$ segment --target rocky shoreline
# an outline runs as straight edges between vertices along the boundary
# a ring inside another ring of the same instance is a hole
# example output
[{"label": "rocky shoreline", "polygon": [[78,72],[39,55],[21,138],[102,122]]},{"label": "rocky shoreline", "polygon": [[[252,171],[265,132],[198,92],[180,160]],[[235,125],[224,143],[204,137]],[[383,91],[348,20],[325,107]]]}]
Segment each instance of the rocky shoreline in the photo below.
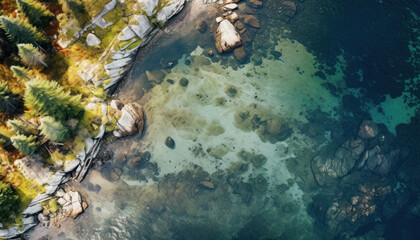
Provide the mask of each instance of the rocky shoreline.
[{"label": "rocky shoreline", "polygon": [[[32,179],[45,186],[47,191],[37,196],[23,212],[22,227],[15,226],[0,230],[0,238],[8,239],[17,237],[41,223],[45,226],[49,225],[50,217],[59,219],[65,217],[75,218],[89,206],[82,198],[79,192],[70,190],[64,190],[61,186],[72,180],[82,181],[88,172],[99,152],[104,137],[107,132],[106,126],[102,124],[97,135],[85,141],[86,146],[77,154],[76,159],[66,163],[63,170],[52,172],[42,167],[36,155],[19,160],[15,163],[28,179]],[[139,50],[150,42],[159,30],[156,25],[152,26],[145,15],[133,15],[130,21],[134,23],[126,26],[117,37],[118,40],[125,41],[132,39],[131,43],[118,51],[114,50],[115,44],[111,44],[103,53],[98,64],[85,64],[85,69],[78,74],[85,82],[92,81],[97,87],[103,85],[105,89],[115,88],[118,83],[125,78],[130,70]],[[115,100],[111,101],[110,106],[99,98],[92,99],[86,107],[96,109],[100,107],[104,117],[111,118],[109,109],[113,109],[113,116],[119,116],[116,129],[111,132],[115,138],[119,138],[143,131],[144,125],[143,109],[138,104],[130,103],[125,105]],[[145,3],[139,3],[146,5],[146,14],[150,15],[155,14],[159,23],[163,25],[184,8],[185,0],[172,1],[155,12],[156,7],[160,4],[158,0],[150,0]],[[78,38],[94,25],[106,26],[103,16],[115,8],[119,2],[115,0],[111,0],[98,15],[92,19],[92,23],[74,35]],[[53,198],[58,198],[57,202],[61,208],[61,216],[49,212],[41,204]],[[89,46],[99,45],[100,41],[94,34],[89,33],[85,43]],[[132,49],[127,50],[139,38],[142,43]],[[98,79],[102,72],[104,68],[109,77]]]}]

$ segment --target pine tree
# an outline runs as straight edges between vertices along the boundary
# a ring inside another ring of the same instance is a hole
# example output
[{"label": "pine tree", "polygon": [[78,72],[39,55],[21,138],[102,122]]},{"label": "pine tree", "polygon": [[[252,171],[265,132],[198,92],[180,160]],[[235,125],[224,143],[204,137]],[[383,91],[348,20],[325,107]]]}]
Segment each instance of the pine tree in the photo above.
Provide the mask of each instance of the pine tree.
[{"label": "pine tree", "polygon": [[37,31],[35,27],[34,27],[26,20],[19,19],[1,16],[0,17],[0,27],[5,31],[8,38],[13,42],[17,44],[20,43],[33,43],[35,42],[39,44],[45,44],[49,41],[44,35]]},{"label": "pine tree", "polygon": [[21,112],[23,108],[23,102],[22,97],[16,94],[12,93],[7,83],[8,82],[0,82],[0,112],[2,112],[7,115],[12,115],[17,114]]},{"label": "pine tree", "polygon": [[41,124],[39,128],[39,129],[44,136],[48,139],[54,142],[65,142],[69,137],[69,129],[59,121],[55,121],[52,117],[44,117],[40,120]]},{"label": "pine tree", "polygon": [[18,44],[18,49],[19,55],[21,59],[24,64],[30,67],[32,66],[35,67],[40,65],[41,64],[47,67],[47,65],[44,61],[45,57],[45,55],[41,52],[36,47],[31,44]]},{"label": "pine tree", "polygon": [[20,83],[24,83],[29,80],[30,80],[30,76],[32,76],[33,75],[30,70],[24,67],[20,66],[11,66],[10,68],[13,73],[13,75]]},{"label": "pine tree", "polygon": [[22,11],[28,18],[30,23],[37,27],[42,27],[48,25],[49,22],[53,20],[54,16],[45,6],[40,3],[37,2],[32,0],[16,0],[17,3],[19,7]]},{"label": "pine tree", "polygon": [[36,139],[36,137],[32,135],[30,136],[20,135],[15,136],[11,137],[11,141],[12,141],[14,147],[19,150],[22,154],[27,155],[31,155],[37,150],[38,146]]},{"label": "pine tree", "polygon": [[71,95],[70,92],[66,91],[55,81],[36,80],[31,80],[26,83],[26,88],[24,97],[25,105],[30,109],[32,114],[37,115],[54,117],[57,120],[62,121],[74,118],[79,118],[83,115],[84,108],[81,102],[81,95]]},{"label": "pine tree", "polygon": [[26,135],[24,136],[36,135],[37,133],[37,129],[32,125],[19,119],[12,119],[14,120],[9,120],[7,121],[7,125],[15,135]]}]

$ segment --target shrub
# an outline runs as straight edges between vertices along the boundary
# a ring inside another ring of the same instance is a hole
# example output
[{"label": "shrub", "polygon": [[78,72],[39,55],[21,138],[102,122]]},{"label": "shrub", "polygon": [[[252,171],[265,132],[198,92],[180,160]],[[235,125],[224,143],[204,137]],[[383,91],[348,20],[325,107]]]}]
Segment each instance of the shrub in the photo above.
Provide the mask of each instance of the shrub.
[{"label": "shrub", "polygon": [[5,114],[9,116],[17,114],[21,112],[23,108],[23,102],[22,97],[16,94],[12,93],[7,83],[8,82],[0,82],[0,111]]},{"label": "shrub", "polygon": [[15,213],[19,206],[20,201],[19,200],[18,195],[14,189],[11,185],[2,181],[0,181],[0,222],[6,222],[4,221],[10,220],[11,216]]}]

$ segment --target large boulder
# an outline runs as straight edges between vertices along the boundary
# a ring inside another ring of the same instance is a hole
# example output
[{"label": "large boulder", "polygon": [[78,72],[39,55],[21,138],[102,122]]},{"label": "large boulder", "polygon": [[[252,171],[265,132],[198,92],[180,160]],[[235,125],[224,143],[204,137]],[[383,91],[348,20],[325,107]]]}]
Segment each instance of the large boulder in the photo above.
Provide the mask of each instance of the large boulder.
[{"label": "large boulder", "polygon": [[242,44],[240,36],[238,32],[236,31],[234,26],[228,20],[225,20],[221,21],[217,29],[216,34],[216,46],[217,50],[221,53],[226,52],[228,52],[241,45]]},{"label": "large boulder", "polygon": [[312,172],[318,184],[322,186],[328,185],[337,179],[345,176],[351,172],[355,168],[356,164],[364,150],[365,144],[362,139],[346,140],[336,151],[332,157],[327,157],[319,155],[314,158],[311,163]]},{"label": "large boulder", "polygon": [[113,131],[113,135],[116,137],[122,137],[136,133],[138,131],[142,133],[144,126],[144,115],[143,110],[141,106],[135,103],[129,103],[124,106],[121,111],[121,117],[118,121],[117,123],[118,129]]},{"label": "large boulder", "polygon": [[369,170],[378,174],[382,175],[386,175],[390,170],[393,165],[397,162],[399,153],[399,150],[393,150],[388,153],[383,153],[381,147],[377,146],[375,146],[375,147],[365,152],[365,153],[361,161],[358,166],[358,168],[362,168],[366,170]]},{"label": "large boulder", "polygon": [[282,3],[283,7],[283,11],[286,16],[290,18],[293,18],[295,16],[296,12],[296,4],[292,1],[285,1],[283,2]]},{"label": "large boulder", "polygon": [[92,46],[90,47],[96,46],[101,44],[101,40],[95,35],[93,33],[89,33],[86,38],[86,42],[88,46]]},{"label": "large boulder", "polygon": [[373,121],[369,120],[364,120],[359,127],[358,134],[362,139],[370,139],[376,137],[379,131],[378,127]]}]

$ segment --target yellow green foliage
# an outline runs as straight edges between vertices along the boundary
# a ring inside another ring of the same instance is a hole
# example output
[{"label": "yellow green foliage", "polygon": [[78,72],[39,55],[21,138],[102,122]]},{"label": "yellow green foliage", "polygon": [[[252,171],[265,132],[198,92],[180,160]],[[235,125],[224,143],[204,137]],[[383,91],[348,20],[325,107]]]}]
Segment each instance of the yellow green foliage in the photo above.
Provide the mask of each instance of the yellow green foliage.
[{"label": "yellow green foliage", "polygon": [[[27,208],[29,203],[38,195],[46,191],[47,190],[36,182],[36,181],[25,178],[19,171],[14,171],[10,170],[7,174],[3,181],[9,183],[16,189],[20,202],[20,204],[17,212],[21,213]],[[14,218],[14,223],[21,223],[21,215]],[[13,221],[9,223],[9,224],[13,224]]]},{"label": "yellow green foliage", "polygon": [[41,205],[43,208],[48,210],[53,213],[57,212],[60,208],[60,207],[57,202],[56,199],[50,199],[49,201],[43,202],[42,201]]},{"label": "yellow green foliage", "polygon": [[96,128],[95,125],[98,126],[100,126],[102,117],[102,110],[100,104],[98,104],[97,109],[91,110],[87,110],[85,111],[81,121],[81,125],[86,128],[94,135],[95,135],[99,132],[99,128]]},{"label": "yellow green foliage", "polygon": [[128,50],[134,49],[136,47],[140,45],[143,41],[141,39],[137,38],[136,41],[131,44],[127,49]]},{"label": "yellow green foliage", "polygon": [[103,8],[110,0],[80,0],[88,11],[89,15],[91,18],[97,15],[101,12]]}]

